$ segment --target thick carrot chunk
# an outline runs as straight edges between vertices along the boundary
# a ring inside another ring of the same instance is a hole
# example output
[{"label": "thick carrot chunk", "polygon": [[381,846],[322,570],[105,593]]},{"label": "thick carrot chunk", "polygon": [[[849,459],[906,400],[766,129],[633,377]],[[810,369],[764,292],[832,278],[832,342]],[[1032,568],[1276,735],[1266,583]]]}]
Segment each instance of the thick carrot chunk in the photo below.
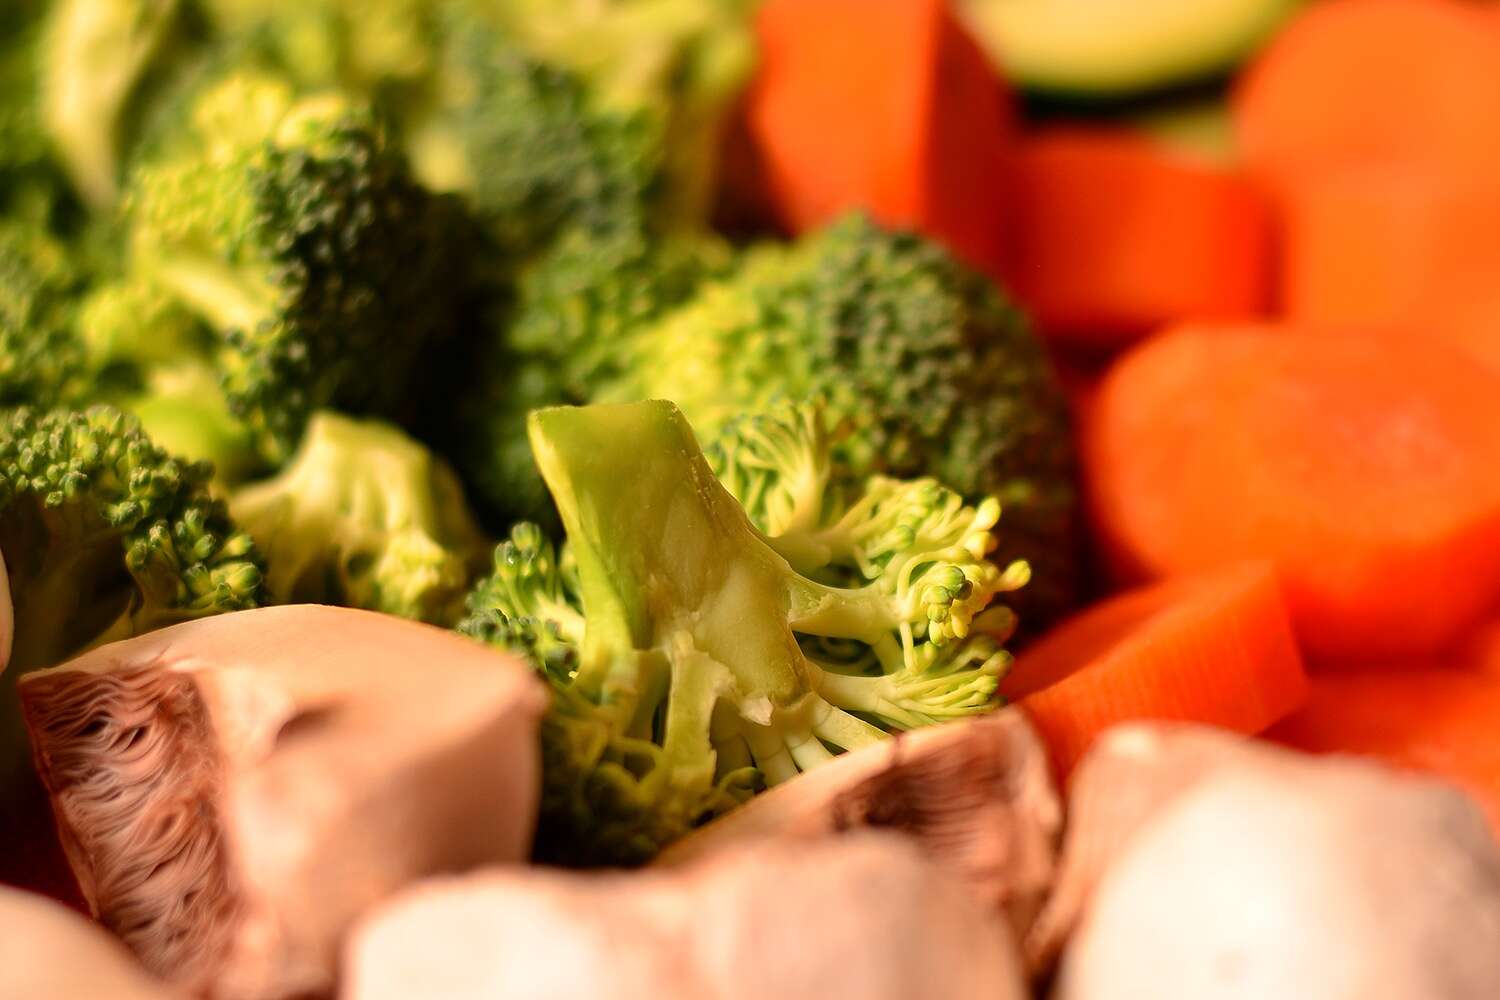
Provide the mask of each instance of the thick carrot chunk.
[{"label": "thick carrot chunk", "polygon": [[1066,775],[1100,732],[1119,722],[1136,719],[1165,719],[1203,722],[1250,734],[1257,733],[1301,704],[1307,682],[1274,572],[1267,563],[1251,563],[1202,577],[1168,581],[1116,596],[1065,622],[1024,652],[1002,684],[1002,693],[1018,699],[1045,738],[1060,776]]},{"label": "thick carrot chunk", "polygon": [[1031,309],[1045,333],[1074,345],[1096,348],[1116,346],[1173,321],[1239,319],[1266,314],[1271,293],[1272,229],[1268,208],[1257,188],[1236,171],[1164,149],[1147,138],[1126,133],[1072,129],[1038,136],[1021,145],[1013,175],[1015,245],[1010,283],[1021,302]]},{"label": "thick carrot chunk", "polygon": [[1003,258],[1004,216],[1003,167],[1014,115],[1008,90],[974,42],[962,30],[941,0],[768,0],[756,17],[762,62],[746,96],[745,123],[751,153],[758,162],[765,198],[731,196],[731,200],[768,201],[780,222],[794,233],[813,229],[848,210],[861,207],[885,224],[915,228],[941,241],[975,266],[998,275]]}]

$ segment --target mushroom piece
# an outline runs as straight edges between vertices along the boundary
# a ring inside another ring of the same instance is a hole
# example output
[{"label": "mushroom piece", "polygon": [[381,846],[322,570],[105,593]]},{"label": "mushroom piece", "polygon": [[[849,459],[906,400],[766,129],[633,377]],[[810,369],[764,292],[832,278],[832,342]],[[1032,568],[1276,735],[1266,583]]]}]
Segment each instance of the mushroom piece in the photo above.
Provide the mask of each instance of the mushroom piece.
[{"label": "mushroom piece", "polygon": [[402,886],[426,875],[524,859],[530,847],[539,787],[537,728],[547,697],[532,672],[518,661],[442,630],[368,612],[317,606],[287,606],[210,617],[98,648],[65,665],[23,676],[19,688],[39,770],[49,793],[65,849],[92,911],[123,939],[153,973],[196,995],[243,1000],[317,995],[333,989],[341,934],[361,911]]},{"label": "mushroom piece", "polygon": [[147,974],[123,946],[99,926],[47,897],[0,886],[0,996],[22,1000],[172,1000],[179,995]]},{"label": "mushroom piece", "polygon": [[836,839],[770,841],[736,845],[682,867],[605,875],[526,869],[492,871],[419,885],[372,914],[351,937],[344,1000],[577,1000],[824,1000],[831,997],[892,1000],[1019,1000],[1029,996],[1009,929],[999,914],[981,904],[946,870],[930,861],[909,838],[868,831]]},{"label": "mushroom piece", "polygon": [[[1267,749],[1213,768],[1141,823],[1101,875],[1061,963],[1056,1000],[1113,1000],[1149,996],[1166,1000],[1233,1000],[1270,997],[1300,1000],[1488,1000],[1500,994],[1500,852],[1478,808],[1455,789],[1354,759],[1315,759]],[[1185,769],[1196,763],[1181,755],[1176,762]]]},{"label": "mushroom piece", "polygon": [[846,754],[770,790],[666,849],[656,863],[674,865],[708,856],[731,845],[760,838],[821,836],[864,828],[892,829],[914,837],[926,855],[948,866],[983,903],[1004,910],[1018,936],[1025,934],[1053,883],[1061,806],[1050,775],[1046,750],[1024,714],[1013,707],[976,719],[914,730],[882,744]]}]

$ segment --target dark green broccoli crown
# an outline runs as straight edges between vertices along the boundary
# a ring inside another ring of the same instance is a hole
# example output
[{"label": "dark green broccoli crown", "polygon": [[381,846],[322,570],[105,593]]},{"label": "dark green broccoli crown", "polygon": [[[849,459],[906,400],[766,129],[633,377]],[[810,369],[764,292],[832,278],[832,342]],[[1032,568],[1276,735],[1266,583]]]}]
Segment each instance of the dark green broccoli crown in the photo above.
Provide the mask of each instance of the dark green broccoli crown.
[{"label": "dark green broccoli crown", "polygon": [[30,405],[51,406],[74,401],[83,390],[83,358],[72,324],[74,301],[83,282],[63,246],[34,224],[0,221],[0,406]]},{"label": "dark green broccoli crown", "polygon": [[525,414],[536,407],[587,402],[596,386],[618,378],[629,358],[626,346],[634,332],[689,299],[703,282],[728,270],[729,248],[709,237],[649,237],[629,231],[603,236],[572,228],[522,270],[509,306],[501,310],[493,337],[470,376],[474,388],[461,403],[463,446],[456,459],[487,506],[509,517],[545,518],[551,505],[534,464],[525,431]]},{"label": "dark green broccoli crown", "polygon": [[413,370],[425,352],[452,332],[461,267],[455,241],[464,224],[458,206],[428,195],[410,180],[399,160],[381,148],[371,131],[342,123],[331,130],[316,153],[304,148],[272,149],[250,179],[258,210],[253,229],[268,249],[273,283],[281,289],[286,308],[279,316],[256,327],[230,330],[226,386],[236,412],[269,435],[273,452],[283,453],[294,444],[312,411],[333,404],[355,413],[403,414]]},{"label": "dark green broccoli crown", "polygon": [[48,665],[94,645],[188,619],[256,606],[262,598],[260,562],[250,538],[231,523],[223,504],[208,494],[209,467],[179,461],[152,444],[133,418],[107,406],[84,411],[15,409],[0,415],[0,552],[4,553],[18,624],[12,663],[19,670]]},{"label": "dark green broccoli crown", "polygon": [[464,305],[470,229],[457,200],[432,195],[411,179],[400,156],[387,148],[367,112],[340,99],[294,100],[290,87],[271,77],[252,74],[230,77],[207,92],[196,109],[200,131],[193,143],[138,172],[132,200],[140,250],[164,280],[208,316],[226,343],[221,359],[230,407],[254,430],[268,459],[280,462],[291,453],[310,415],[322,406],[402,418],[414,404],[413,382],[421,357],[453,333]]},{"label": "dark green broccoli crown", "polygon": [[593,233],[637,230],[658,181],[661,151],[658,124],[651,116],[607,110],[594,101],[586,85],[575,75],[532,58],[510,38],[481,19],[450,9],[443,29],[446,42],[437,78],[435,106],[418,113],[408,127],[418,175],[441,188],[465,192],[488,223],[493,236],[506,254],[529,256],[566,228],[577,227]]},{"label": "dark green broccoli crown", "polygon": [[1073,460],[1065,406],[1045,356],[1022,316],[987,279],[960,264],[940,247],[914,234],[887,231],[854,215],[790,248],[774,247],[750,253],[737,275],[712,287],[638,338],[638,349],[624,379],[598,393],[601,398],[672,398],[709,437],[737,411],[762,409],[776,397],[823,400],[831,422],[849,427],[834,455],[854,475],[932,476],[968,496],[995,495],[1006,507],[1002,557],[1026,559],[1034,568],[1033,588],[1016,603],[1040,620],[1061,611],[1070,600],[1075,572]]}]

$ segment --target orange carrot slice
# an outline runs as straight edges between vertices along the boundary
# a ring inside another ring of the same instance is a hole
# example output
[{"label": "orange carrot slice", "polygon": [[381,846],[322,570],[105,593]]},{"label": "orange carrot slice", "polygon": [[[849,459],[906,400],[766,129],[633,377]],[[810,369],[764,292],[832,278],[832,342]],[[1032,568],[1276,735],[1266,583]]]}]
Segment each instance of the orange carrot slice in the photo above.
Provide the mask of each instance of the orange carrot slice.
[{"label": "orange carrot slice", "polygon": [[1331,0],[1311,5],[1279,34],[1242,80],[1234,99],[1235,130],[1246,160],[1278,189],[1286,189],[1322,172],[1363,163],[1414,161],[1430,164],[1457,176],[1479,177],[1500,169],[1500,33],[1480,5],[1450,0]]},{"label": "orange carrot slice", "polygon": [[1068,620],[1025,651],[1002,683],[1002,693],[1019,700],[1046,740],[1059,776],[1066,776],[1099,733],[1115,724],[1134,719],[1185,720],[1212,724],[1248,734],[1259,732],[1301,704],[1307,682],[1274,572],[1267,563],[1250,563],[1203,577],[1169,581],[1116,596]]},{"label": "orange carrot slice", "polygon": [[1443,345],[1407,337],[1328,333],[1310,337],[1298,329],[1181,329],[1156,337],[1115,364],[1087,415],[1083,444],[1086,485],[1093,520],[1117,575],[1151,578],[1179,575],[1255,558],[1274,562],[1303,648],[1314,657],[1344,660],[1419,656],[1439,650],[1476,622],[1500,595],[1500,376]]},{"label": "orange carrot slice", "polygon": [[1236,171],[1164,149],[1143,136],[1100,130],[1068,129],[1041,135],[1020,145],[1013,172],[1015,242],[1010,283],[1019,300],[1030,307],[1044,332],[1076,346],[1107,348],[1132,340],[1166,323],[1183,319],[1235,319],[1266,314],[1271,285],[1271,221],[1259,190]]},{"label": "orange carrot slice", "polygon": [[1001,177],[1014,115],[1010,93],[976,44],[964,33],[942,0],[770,0],[761,6],[756,21],[762,60],[746,96],[745,124],[770,202],[781,224],[796,233],[814,229],[847,210],[863,207],[884,224],[915,228],[941,241],[972,264],[995,275],[1003,262],[1004,188]]}]

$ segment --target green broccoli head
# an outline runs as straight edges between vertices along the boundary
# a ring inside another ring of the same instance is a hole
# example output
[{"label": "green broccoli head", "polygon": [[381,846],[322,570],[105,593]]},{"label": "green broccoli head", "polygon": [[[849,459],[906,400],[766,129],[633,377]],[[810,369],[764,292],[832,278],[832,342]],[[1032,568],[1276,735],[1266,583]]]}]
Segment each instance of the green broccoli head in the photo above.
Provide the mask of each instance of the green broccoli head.
[{"label": "green broccoli head", "polygon": [[858,478],[879,473],[905,478],[930,475],[968,497],[995,495],[1008,509],[1003,557],[1026,559],[1036,572],[1033,585],[1018,603],[1024,623],[1039,625],[1070,605],[1076,574],[1074,459],[1065,406],[1044,353],[1021,316],[986,278],[966,268],[939,247],[913,234],[886,231],[855,215],[789,247],[773,246],[751,251],[733,276],[705,287],[692,301],[633,338],[622,378],[595,389],[596,401],[672,398],[705,434],[714,435],[738,412],[763,409],[776,397],[823,400],[831,423],[848,428],[835,449],[835,460]]},{"label": "green broccoli head", "polygon": [[85,392],[88,383],[82,351],[73,329],[75,302],[84,281],[64,246],[34,223],[0,220],[0,406],[30,405],[47,407],[75,402]]},{"label": "green broccoli head", "polygon": [[361,421],[322,411],[312,418],[297,454],[275,478],[241,488],[231,499],[231,513],[257,541],[267,560],[266,588],[275,601],[329,603],[364,608],[449,626],[460,617],[468,585],[483,568],[488,544],[471,517],[455,475],[426,449],[391,426],[375,421]]},{"label": "green broccoli head", "polygon": [[86,203],[99,210],[111,208],[118,197],[123,147],[127,147],[132,103],[154,72],[161,73],[172,63],[184,5],[180,0],[58,0],[51,6],[42,40],[41,120],[75,187]]},{"label": "green broccoli head", "polygon": [[[704,818],[741,800],[762,781],[773,785],[830,758],[834,751],[869,745],[898,730],[989,710],[1009,657],[976,622],[996,595],[1024,584],[1025,564],[1002,569],[989,556],[998,506],[992,499],[972,508],[935,483],[870,480],[866,490],[827,491],[807,501],[817,512],[779,536],[759,531],[712,470],[682,414],[670,402],[651,402],[539,410],[529,418],[533,447],[568,534],[560,555],[533,525],[520,525],[496,551],[494,574],[473,592],[462,631],[529,656],[552,682],[556,701],[546,727],[542,848],[570,861],[639,861]],[[816,412],[788,409],[765,418],[780,428],[766,433],[804,439],[788,454],[787,483],[829,460]],[[713,449],[722,465],[738,446],[759,448],[763,437],[746,433]],[[776,461],[770,449],[746,462]]]},{"label": "green broccoli head", "polygon": [[643,231],[644,217],[659,181],[660,136],[651,116],[602,107],[584,81],[567,70],[536,60],[487,18],[474,16],[460,5],[444,8],[443,46],[430,101],[407,108],[403,124],[415,172],[429,187],[466,194],[507,261],[522,262],[566,229],[577,228],[595,234]]},{"label": "green broccoli head", "polygon": [[442,436],[454,442],[454,459],[486,508],[508,520],[549,518],[552,504],[535,466],[525,428],[526,413],[540,407],[588,402],[593,387],[617,378],[629,359],[623,348],[634,332],[690,298],[705,281],[728,270],[731,257],[728,247],[711,236],[650,237],[622,232],[604,238],[578,228],[560,235],[550,248],[523,267],[509,300],[500,310],[473,370],[461,377],[467,388],[457,406],[458,428]]},{"label": "green broccoli head", "polygon": [[127,198],[136,267],[170,290],[208,322],[223,342],[217,356],[230,409],[249,426],[264,457],[277,465],[292,452],[311,413],[331,404],[353,412],[405,417],[416,407],[415,377],[426,354],[448,340],[466,306],[468,225],[457,203],[430,195],[409,177],[400,158],[387,150],[366,109],[335,95],[299,99],[290,84],[273,74],[241,69],[205,88],[193,103],[190,125],[172,149],[137,169]]},{"label": "green broccoli head", "polygon": [[753,2],[744,0],[500,0],[491,4],[495,15],[532,53],[581,75],[607,107],[654,116],[663,132],[664,216],[674,224],[704,223],[712,207],[725,124],[754,67]]}]

